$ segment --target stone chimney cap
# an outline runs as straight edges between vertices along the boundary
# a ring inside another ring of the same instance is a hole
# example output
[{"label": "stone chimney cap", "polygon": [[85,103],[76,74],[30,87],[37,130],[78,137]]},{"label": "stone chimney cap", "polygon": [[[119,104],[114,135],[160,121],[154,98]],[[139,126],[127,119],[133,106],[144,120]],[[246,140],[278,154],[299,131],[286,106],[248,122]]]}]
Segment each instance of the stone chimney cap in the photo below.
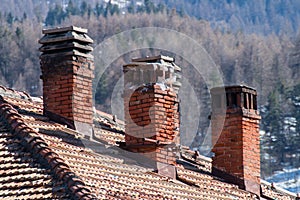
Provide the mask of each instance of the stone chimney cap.
[{"label": "stone chimney cap", "polygon": [[172,66],[172,69],[173,67],[175,71],[180,72],[181,70],[181,68],[177,65],[175,63],[175,59],[171,57],[163,55],[158,55],[156,56],[149,56],[142,58],[132,58],[131,63],[127,64],[124,65],[125,69],[127,67],[135,67],[139,66],[144,65],[146,66],[150,64],[157,63],[163,64],[168,66]]},{"label": "stone chimney cap", "polygon": [[68,27],[59,27],[48,29],[43,29],[42,32],[44,34],[52,34],[64,32],[73,31],[80,33],[87,33],[88,31],[89,30],[79,27],[74,26],[70,26]]},{"label": "stone chimney cap", "polygon": [[246,92],[251,93],[255,95],[257,95],[256,89],[252,87],[244,85],[236,85],[232,86],[224,86],[212,88],[211,91],[213,93],[219,93],[223,91],[224,91],[225,88],[226,92],[230,91],[233,92]]},{"label": "stone chimney cap", "polygon": [[87,34],[74,31],[69,31],[65,32],[57,32],[57,34],[45,34],[45,36],[39,40],[39,43],[42,44],[50,44],[60,42],[64,42],[75,41],[73,40],[79,41],[83,43],[89,44],[93,43],[93,41]]},{"label": "stone chimney cap", "polygon": [[148,56],[144,58],[134,58],[133,57],[132,62],[156,62],[160,60],[163,60],[167,62],[173,62],[176,60],[173,58],[168,56],[162,55],[158,55],[156,56],[148,57]]},{"label": "stone chimney cap", "polygon": [[73,42],[59,44],[53,45],[44,45],[39,48],[39,49],[41,52],[45,52],[57,50],[70,49],[70,48],[77,49],[81,49],[85,51],[91,51],[94,49],[91,46],[87,45],[83,45],[75,41],[71,41]]}]

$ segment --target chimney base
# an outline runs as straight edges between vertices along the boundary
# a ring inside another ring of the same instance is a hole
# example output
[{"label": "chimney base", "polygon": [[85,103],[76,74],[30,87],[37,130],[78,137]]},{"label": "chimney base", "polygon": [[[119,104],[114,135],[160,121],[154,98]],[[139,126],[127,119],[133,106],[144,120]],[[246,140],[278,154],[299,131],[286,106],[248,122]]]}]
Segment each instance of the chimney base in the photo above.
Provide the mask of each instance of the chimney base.
[{"label": "chimney base", "polygon": [[228,183],[237,185],[239,188],[255,194],[259,196],[260,196],[260,184],[256,182],[249,180],[240,178],[232,175],[214,167],[212,169],[212,174],[217,177],[221,178],[224,181]]},{"label": "chimney base", "polygon": [[93,132],[93,128],[92,124],[85,123],[71,120],[62,116],[46,110],[44,110],[44,115],[48,117],[48,118],[57,123],[64,124],[62,125],[67,125],[68,128],[75,130],[83,134],[88,139],[92,139]]},{"label": "chimney base", "polygon": [[176,179],[176,167],[174,165],[164,164],[166,163],[157,162],[157,168],[158,174],[164,176],[169,177],[173,179]]},{"label": "chimney base", "polygon": [[76,130],[81,133],[85,135],[84,136],[88,139],[92,139],[93,133],[93,126],[90,124],[85,123],[76,121],[74,121],[75,130]]}]

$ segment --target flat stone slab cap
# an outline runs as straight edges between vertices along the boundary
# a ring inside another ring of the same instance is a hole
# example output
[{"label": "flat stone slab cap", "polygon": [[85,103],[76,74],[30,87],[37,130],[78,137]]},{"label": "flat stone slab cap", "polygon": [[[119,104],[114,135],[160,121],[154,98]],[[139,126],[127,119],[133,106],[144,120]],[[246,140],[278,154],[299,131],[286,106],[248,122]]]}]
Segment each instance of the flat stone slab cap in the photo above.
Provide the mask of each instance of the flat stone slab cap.
[{"label": "flat stone slab cap", "polygon": [[174,58],[167,56],[162,55],[158,55],[158,56],[147,57],[143,58],[134,58],[133,57],[132,62],[154,62],[162,59],[163,60],[169,62],[174,62],[175,60]]},{"label": "flat stone slab cap", "polygon": [[44,34],[52,34],[64,32],[73,31],[80,33],[87,33],[88,31],[89,30],[79,27],[74,26],[70,26],[68,27],[59,27],[48,29],[43,29],[42,32]]},{"label": "flat stone slab cap", "polygon": [[51,44],[51,43],[48,45],[46,44],[39,48],[40,51],[43,52],[49,52],[54,51],[67,49],[74,48],[86,51],[91,51],[94,49],[91,46],[87,45],[83,45],[75,41],[70,41],[72,42],[64,42],[56,44]]},{"label": "flat stone slab cap", "polygon": [[83,43],[87,43],[88,44],[93,43],[93,41],[88,35],[84,33],[80,33],[73,31],[66,31],[68,32],[64,32],[55,34],[48,34],[44,35],[44,37],[39,40],[39,43],[42,44],[56,43],[60,42],[71,41],[75,40],[79,41]]},{"label": "flat stone slab cap", "polygon": [[60,56],[73,56],[73,55],[77,56],[81,56],[87,58],[92,59],[94,58],[92,54],[88,53],[83,53],[77,50],[74,49],[69,51],[64,52],[60,52],[48,54],[43,53],[40,57],[41,59],[44,58],[49,57],[47,58],[52,58]]},{"label": "flat stone slab cap", "polygon": [[245,85],[235,85],[231,86],[217,87],[211,89],[210,91],[213,93],[221,93],[225,91],[226,89],[226,92],[230,92],[228,91],[235,92],[245,92],[250,93],[256,95],[257,95],[256,89]]}]

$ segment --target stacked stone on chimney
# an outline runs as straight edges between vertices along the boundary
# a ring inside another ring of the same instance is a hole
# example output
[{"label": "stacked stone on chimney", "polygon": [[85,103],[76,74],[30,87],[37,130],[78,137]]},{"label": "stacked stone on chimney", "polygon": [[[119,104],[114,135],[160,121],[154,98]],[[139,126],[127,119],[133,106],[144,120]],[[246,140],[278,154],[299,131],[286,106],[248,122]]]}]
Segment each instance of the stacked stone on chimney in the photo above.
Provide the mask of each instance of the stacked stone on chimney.
[{"label": "stacked stone on chimney", "polygon": [[43,45],[40,48],[41,53],[40,60],[42,74],[41,78],[43,81],[43,90],[44,114],[53,120],[56,121],[67,124],[69,127],[77,130],[91,136],[92,131],[93,117],[92,90],[92,80],[94,76],[93,72],[94,68],[93,57],[91,53],[93,49],[90,45],[94,42],[87,34],[87,30],[79,27],[71,26],[70,27],[58,28],[43,30],[43,34],[46,34],[38,41]]},{"label": "stacked stone on chimney", "polygon": [[[212,150],[215,154],[213,158],[213,170],[219,173],[224,172],[231,177],[231,181],[238,185],[242,188],[259,195],[260,193],[260,153],[259,130],[259,123],[261,118],[257,110],[257,94],[254,89],[246,86],[231,86],[227,87],[211,88],[212,102],[212,115],[211,119],[212,129],[212,142],[214,146]],[[221,177],[226,177],[223,173]]]},{"label": "stacked stone on chimney", "polygon": [[132,59],[132,63],[128,64],[123,67],[124,75],[124,89],[125,127],[125,134],[126,148],[133,152],[142,153],[160,163],[169,164],[175,164],[176,160],[176,149],[180,143],[179,128],[179,103],[177,94],[180,86],[179,79],[179,74],[180,68],[174,63],[174,59],[170,57],[160,55],[160,56],[142,58],[138,59]]}]

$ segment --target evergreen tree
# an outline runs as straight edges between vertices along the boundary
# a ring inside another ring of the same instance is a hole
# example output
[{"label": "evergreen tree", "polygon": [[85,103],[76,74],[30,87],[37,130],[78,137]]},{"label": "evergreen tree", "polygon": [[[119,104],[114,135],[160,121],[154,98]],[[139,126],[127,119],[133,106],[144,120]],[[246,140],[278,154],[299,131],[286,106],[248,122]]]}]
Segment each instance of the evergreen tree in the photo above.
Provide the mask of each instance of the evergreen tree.
[{"label": "evergreen tree", "polygon": [[66,13],[63,11],[62,7],[58,4],[56,4],[54,8],[50,8],[48,12],[47,16],[45,20],[45,24],[48,26],[52,26],[56,24],[60,24],[65,18],[66,17]]},{"label": "evergreen tree", "polygon": [[111,0],[107,3],[107,4],[105,8],[104,15],[104,17],[107,17],[109,14],[112,7],[112,5]]},{"label": "evergreen tree", "polygon": [[161,12],[159,13],[163,13],[166,7],[165,4],[161,3],[159,3],[156,8],[155,11],[156,9],[156,13]]},{"label": "evergreen tree", "polygon": [[108,17],[108,15],[112,15],[111,16],[115,14],[119,14],[120,12],[119,8],[118,6],[111,3],[111,1],[109,1],[106,6],[104,13],[104,17]]},{"label": "evergreen tree", "polygon": [[22,34],[23,34],[21,29],[18,27],[17,26],[15,33],[18,39],[20,40],[22,36]]},{"label": "evergreen tree", "polygon": [[118,5],[113,5],[110,11],[111,16],[112,15],[121,13],[120,12]]},{"label": "evergreen tree", "polygon": [[[300,125],[300,84],[297,85],[291,88],[284,88],[282,84],[278,83],[274,90],[269,94],[268,99],[268,103],[266,107],[266,112],[262,112],[263,119],[261,128],[266,131],[266,134],[263,136],[261,144],[262,148],[262,167],[263,171],[270,175],[277,170],[282,170],[286,165],[297,168],[300,163],[299,159],[300,157],[300,153],[296,150],[299,148],[300,138],[299,123]],[[266,160],[264,155],[268,155],[269,156]]]},{"label": "evergreen tree", "polygon": [[99,17],[99,16],[104,14],[104,8],[102,4],[101,5],[97,2],[96,6],[95,7],[95,12],[97,17]]},{"label": "evergreen tree", "polygon": [[6,18],[6,20],[8,24],[12,25],[12,24],[14,20],[14,18],[11,12],[9,12]]},{"label": "evergreen tree", "polygon": [[[298,134],[300,140],[300,84],[299,84],[294,87],[293,94],[291,95],[294,101],[294,109],[293,109],[295,114],[296,122],[296,131]],[[298,144],[300,144],[299,142]]]},{"label": "evergreen tree", "polygon": [[130,2],[129,6],[127,6],[127,9],[128,13],[134,14],[135,12],[135,8],[133,2]]},{"label": "evergreen tree", "polygon": [[147,10],[145,10],[145,6],[138,6],[136,10],[137,13],[143,13]]},{"label": "evergreen tree", "polygon": [[21,19],[26,20],[27,19],[27,15],[24,11],[23,16],[23,18]]},{"label": "evergreen tree", "polygon": [[154,5],[152,1],[150,0],[144,0],[145,10],[148,14],[154,11]]},{"label": "evergreen tree", "polygon": [[91,6],[91,5],[88,5],[87,14],[89,19],[91,18],[89,17],[93,14],[93,10]]},{"label": "evergreen tree", "polygon": [[81,16],[85,15],[88,11],[88,5],[86,1],[82,1],[81,5],[80,6],[80,14]]},{"label": "evergreen tree", "polygon": [[78,7],[74,6],[73,1],[71,0],[69,0],[68,4],[66,8],[66,16],[68,17],[72,15],[77,15],[79,14],[79,10]]}]

